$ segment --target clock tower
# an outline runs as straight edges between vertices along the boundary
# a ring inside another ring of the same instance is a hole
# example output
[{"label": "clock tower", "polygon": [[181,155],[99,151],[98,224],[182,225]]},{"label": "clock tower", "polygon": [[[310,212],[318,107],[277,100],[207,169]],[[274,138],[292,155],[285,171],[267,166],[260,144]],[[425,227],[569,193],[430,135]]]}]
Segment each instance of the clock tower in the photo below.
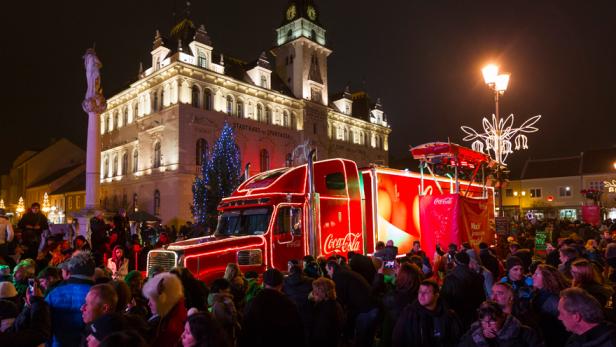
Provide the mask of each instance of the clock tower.
[{"label": "clock tower", "polygon": [[276,47],[272,49],[272,53],[276,58],[276,71],[297,98],[310,100],[319,104],[328,105],[327,58],[332,51],[326,47],[326,32],[319,20],[319,11],[313,0],[290,0],[284,11],[283,23],[276,29],[277,35]]}]

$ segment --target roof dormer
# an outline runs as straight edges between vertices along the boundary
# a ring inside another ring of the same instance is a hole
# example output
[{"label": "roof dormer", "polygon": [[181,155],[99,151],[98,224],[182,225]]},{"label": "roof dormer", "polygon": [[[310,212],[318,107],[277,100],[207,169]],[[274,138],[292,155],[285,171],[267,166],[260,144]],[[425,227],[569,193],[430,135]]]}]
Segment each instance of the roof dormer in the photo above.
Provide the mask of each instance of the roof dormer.
[{"label": "roof dormer", "polygon": [[256,63],[255,67],[251,69],[246,72],[252,80],[254,84],[263,88],[271,89],[271,74],[272,72],[270,63],[264,51],[262,53]]},{"label": "roof dormer", "polygon": [[159,70],[163,66],[163,62],[171,51],[170,49],[164,46],[164,41],[159,31],[157,29],[156,32],[153,44],[153,50],[151,51],[152,59],[152,64],[151,69],[154,71]]},{"label": "roof dormer", "polygon": [[336,107],[338,111],[346,115],[352,115],[352,105],[353,103],[350,91],[349,86],[347,86],[341,98],[333,102]]}]

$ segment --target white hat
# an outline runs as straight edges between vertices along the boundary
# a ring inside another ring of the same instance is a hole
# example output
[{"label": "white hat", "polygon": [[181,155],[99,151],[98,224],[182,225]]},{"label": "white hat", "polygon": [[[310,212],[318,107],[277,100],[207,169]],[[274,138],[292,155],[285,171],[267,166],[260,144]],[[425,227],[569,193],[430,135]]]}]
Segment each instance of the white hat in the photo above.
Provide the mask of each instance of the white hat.
[{"label": "white hat", "polygon": [[0,282],[0,299],[5,299],[12,298],[18,295],[17,291],[13,283],[6,281],[2,282]]}]

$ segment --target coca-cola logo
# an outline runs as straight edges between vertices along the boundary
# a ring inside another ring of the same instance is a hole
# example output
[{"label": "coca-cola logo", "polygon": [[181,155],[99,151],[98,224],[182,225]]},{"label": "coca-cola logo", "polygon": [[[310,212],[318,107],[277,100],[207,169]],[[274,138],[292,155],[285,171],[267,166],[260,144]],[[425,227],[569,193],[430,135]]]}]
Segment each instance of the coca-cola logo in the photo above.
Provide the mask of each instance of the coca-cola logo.
[{"label": "coca-cola logo", "polygon": [[436,205],[451,205],[453,201],[453,198],[451,197],[446,197],[444,198],[438,198],[434,199],[433,204]]},{"label": "coca-cola logo", "polygon": [[323,248],[325,254],[336,253],[345,253],[349,251],[358,251],[360,248],[360,241],[361,233],[347,233],[344,237],[340,237],[336,238],[333,234],[329,234],[326,238],[324,244],[324,250]]}]

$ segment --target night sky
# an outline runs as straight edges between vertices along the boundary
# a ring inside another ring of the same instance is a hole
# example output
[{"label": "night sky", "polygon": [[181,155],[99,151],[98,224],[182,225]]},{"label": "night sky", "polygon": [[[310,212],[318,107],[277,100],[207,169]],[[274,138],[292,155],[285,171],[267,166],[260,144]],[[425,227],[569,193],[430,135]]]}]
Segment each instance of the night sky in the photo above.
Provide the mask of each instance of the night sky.
[{"label": "night sky", "polygon": [[[390,161],[408,156],[408,146],[446,139],[460,143],[463,136],[458,127],[463,124],[479,129],[482,117],[494,111],[493,93],[483,84],[480,68],[492,60],[512,74],[509,89],[501,100],[501,115],[515,113],[517,124],[531,116],[541,113],[540,132],[529,137],[530,150],[514,154],[510,160],[514,174],[524,159],[578,154],[582,150],[614,146],[616,123],[616,22],[611,1],[509,1],[438,1],[396,0],[382,1],[318,0],[321,21],[327,30],[328,46],[334,50],[329,59],[330,93],[340,92],[349,82],[353,91],[364,88],[373,99],[380,97],[393,130],[390,140]],[[107,99],[134,81],[141,61],[148,68],[155,29],[168,33],[174,20],[173,13],[182,11],[184,1],[119,1],[58,1],[7,3],[0,15],[3,37],[0,58],[2,75],[0,147],[3,151],[0,172],[5,172],[18,154],[27,148],[42,149],[54,138],[65,137],[85,148],[86,116],[80,106],[86,88],[82,55],[95,41],[97,52],[104,65],[102,75],[104,92]],[[192,0],[191,16],[196,25],[204,24],[216,51],[251,62],[274,44],[275,28],[281,23],[288,0],[247,1],[228,0],[224,1]]]}]

